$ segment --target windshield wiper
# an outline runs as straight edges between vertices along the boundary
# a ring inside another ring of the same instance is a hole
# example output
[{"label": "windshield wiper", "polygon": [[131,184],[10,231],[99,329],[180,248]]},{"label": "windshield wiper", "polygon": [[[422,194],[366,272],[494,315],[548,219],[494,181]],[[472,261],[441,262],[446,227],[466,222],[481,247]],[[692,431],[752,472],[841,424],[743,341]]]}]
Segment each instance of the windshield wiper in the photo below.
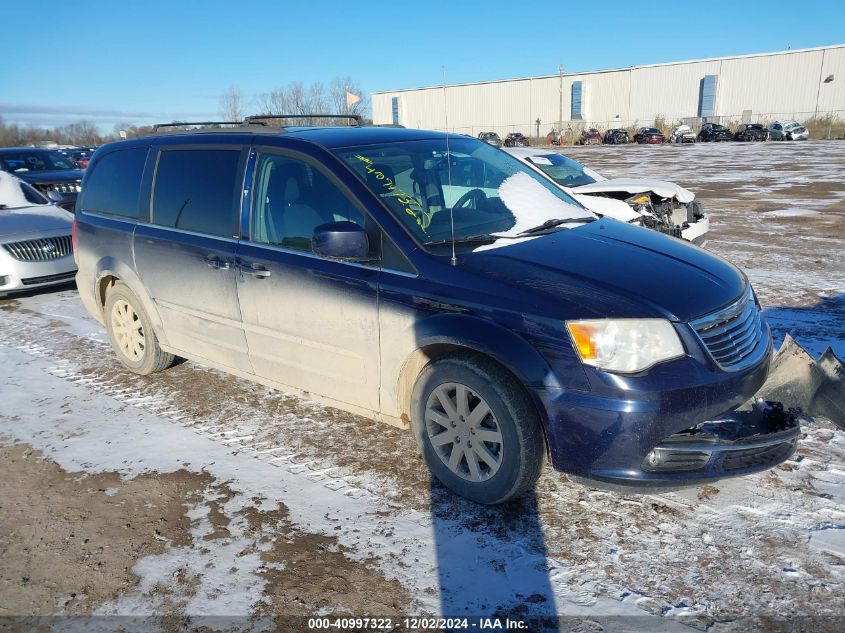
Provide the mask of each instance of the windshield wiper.
[{"label": "windshield wiper", "polygon": [[[457,237],[454,240],[455,243],[466,243],[487,242],[494,241],[497,237],[487,234],[480,235],[476,235]],[[431,246],[447,244],[451,244],[453,240],[450,238],[446,239],[424,242],[423,246]]]},{"label": "windshield wiper", "polygon": [[543,232],[553,228],[564,224],[583,223],[588,223],[593,221],[597,218],[590,216],[585,216],[576,218],[555,219],[549,220],[540,225],[521,232],[517,235],[529,235]]}]

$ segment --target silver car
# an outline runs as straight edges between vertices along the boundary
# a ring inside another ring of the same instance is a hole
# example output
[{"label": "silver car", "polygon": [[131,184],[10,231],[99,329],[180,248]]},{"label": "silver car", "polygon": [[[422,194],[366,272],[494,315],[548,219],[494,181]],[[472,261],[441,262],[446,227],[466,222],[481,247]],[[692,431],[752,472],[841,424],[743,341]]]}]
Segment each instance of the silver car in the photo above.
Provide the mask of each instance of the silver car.
[{"label": "silver car", "polygon": [[71,282],[77,269],[72,252],[72,214],[57,206],[31,186],[9,173],[0,172],[0,297],[12,292]]}]

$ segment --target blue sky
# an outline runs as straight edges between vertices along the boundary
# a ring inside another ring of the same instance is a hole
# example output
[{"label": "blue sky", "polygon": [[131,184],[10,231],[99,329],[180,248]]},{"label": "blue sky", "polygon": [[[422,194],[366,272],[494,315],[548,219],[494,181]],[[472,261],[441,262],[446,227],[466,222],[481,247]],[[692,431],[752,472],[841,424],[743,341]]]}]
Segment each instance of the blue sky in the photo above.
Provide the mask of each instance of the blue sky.
[{"label": "blue sky", "polygon": [[364,92],[441,83],[444,65],[449,83],[556,73],[560,63],[572,72],[718,56],[811,47],[845,42],[841,2],[810,0],[803,2],[745,2],[710,0],[704,12],[687,3],[630,1],[574,2],[453,1],[273,2],[260,3],[159,1],[133,2],[28,0],[4,4],[0,10],[4,54],[0,59],[0,116],[5,122],[51,126],[86,119],[109,131],[119,121],[141,124],[162,120],[218,118],[220,94],[235,86],[250,100],[260,94],[295,81],[328,83],[337,76],[352,76]]}]

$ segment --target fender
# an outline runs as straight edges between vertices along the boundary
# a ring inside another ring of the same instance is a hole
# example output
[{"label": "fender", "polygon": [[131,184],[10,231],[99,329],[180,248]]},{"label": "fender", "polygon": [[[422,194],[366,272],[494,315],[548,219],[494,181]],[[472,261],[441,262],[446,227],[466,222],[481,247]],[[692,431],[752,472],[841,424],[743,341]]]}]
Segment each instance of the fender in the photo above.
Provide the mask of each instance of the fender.
[{"label": "fender", "polygon": [[512,331],[493,322],[472,316],[451,313],[434,315],[419,321],[415,325],[416,349],[407,357],[398,377],[396,392],[401,415],[407,415],[410,396],[416,376],[429,359],[421,350],[429,346],[442,345],[462,347],[488,356],[506,368],[526,387],[534,387],[526,389],[540,414],[545,426],[549,423],[544,408],[536,395],[535,389],[575,390],[582,391],[590,389],[587,378],[580,364],[565,364],[565,375],[555,372],[547,359],[525,339]]}]

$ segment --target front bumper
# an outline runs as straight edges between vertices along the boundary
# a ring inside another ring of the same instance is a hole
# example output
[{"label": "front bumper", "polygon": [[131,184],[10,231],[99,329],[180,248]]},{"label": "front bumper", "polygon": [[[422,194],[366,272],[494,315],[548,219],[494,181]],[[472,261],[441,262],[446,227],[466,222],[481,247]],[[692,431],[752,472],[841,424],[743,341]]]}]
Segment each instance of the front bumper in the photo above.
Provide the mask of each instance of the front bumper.
[{"label": "front bumper", "polygon": [[[640,375],[628,376],[612,374],[585,367],[592,389],[584,392],[552,388],[537,390],[536,394],[544,411],[551,462],[557,470],[586,479],[627,488],[653,488],[685,486],[769,468],[788,458],[794,448],[794,436],[781,438],[789,447],[761,453],[759,461],[742,468],[725,469],[722,459],[712,458],[693,469],[674,471],[649,468],[648,458],[655,450],[663,447],[672,437],[710,421],[714,424],[733,419],[737,414],[729,413],[754,396],[767,378],[771,353],[770,336],[755,363],[740,371],[722,371],[706,358],[702,350],[693,350],[688,334],[682,334],[685,346],[690,351],[685,358],[656,366]],[[741,443],[743,436],[734,433],[733,441]],[[713,448],[713,452],[725,453],[729,449]]]},{"label": "front bumper", "polygon": [[686,228],[681,231],[681,237],[686,240],[702,247],[707,242],[707,235],[710,229],[710,221],[708,216],[706,216],[691,224]]},{"label": "front bumper", "polygon": [[14,292],[24,291],[73,282],[77,268],[72,253],[56,259],[45,261],[21,261],[13,258],[0,243],[0,296]]}]

